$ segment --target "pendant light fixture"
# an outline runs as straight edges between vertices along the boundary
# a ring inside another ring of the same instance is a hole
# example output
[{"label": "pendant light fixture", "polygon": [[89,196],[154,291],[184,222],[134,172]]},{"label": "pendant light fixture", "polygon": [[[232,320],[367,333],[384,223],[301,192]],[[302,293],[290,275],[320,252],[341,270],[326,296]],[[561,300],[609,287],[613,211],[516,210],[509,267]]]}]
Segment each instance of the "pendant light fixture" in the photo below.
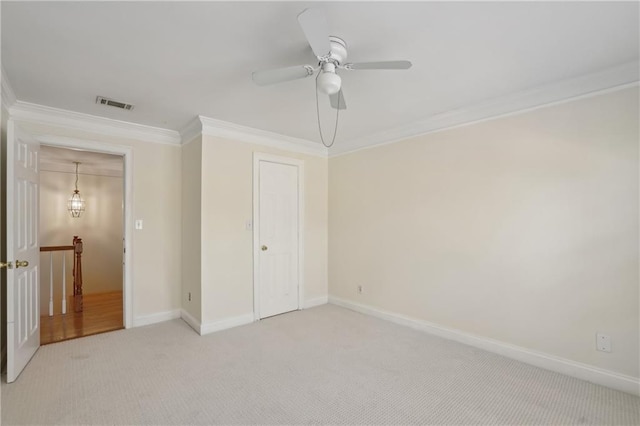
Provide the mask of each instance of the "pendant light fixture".
[{"label": "pendant light fixture", "polygon": [[78,188],[78,170],[79,162],[73,162],[76,166],[76,170],[75,172],[76,176],[75,185],[75,189],[72,195],[68,201],[68,210],[73,218],[79,218],[85,209],[85,203],[80,194]]}]

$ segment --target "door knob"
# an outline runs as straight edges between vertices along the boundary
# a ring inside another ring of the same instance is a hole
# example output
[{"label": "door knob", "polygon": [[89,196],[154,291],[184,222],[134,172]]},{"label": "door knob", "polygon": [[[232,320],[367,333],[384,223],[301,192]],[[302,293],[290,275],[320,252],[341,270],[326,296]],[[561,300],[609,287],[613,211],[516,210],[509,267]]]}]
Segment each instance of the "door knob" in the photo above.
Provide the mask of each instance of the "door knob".
[{"label": "door knob", "polygon": [[261,248],[262,251],[265,251],[269,248],[265,245],[262,245]]},{"label": "door knob", "polygon": [[10,269],[12,269],[12,262],[6,262],[8,263],[2,262],[0,262],[0,269],[7,267],[5,268]]},{"label": "door knob", "polygon": [[28,267],[29,263],[28,261],[21,261],[17,260],[15,264],[16,264],[16,269],[20,268],[21,267]]}]

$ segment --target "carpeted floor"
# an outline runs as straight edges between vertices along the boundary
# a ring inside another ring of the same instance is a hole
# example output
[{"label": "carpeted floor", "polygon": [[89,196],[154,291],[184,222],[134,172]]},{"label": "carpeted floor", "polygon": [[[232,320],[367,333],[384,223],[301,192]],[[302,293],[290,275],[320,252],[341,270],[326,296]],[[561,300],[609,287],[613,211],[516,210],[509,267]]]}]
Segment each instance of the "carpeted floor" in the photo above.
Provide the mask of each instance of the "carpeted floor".
[{"label": "carpeted floor", "polygon": [[640,425],[640,398],[517,362],[503,357],[330,305],[269,318],[249,325],[200,337],[180,320],[139,328],[108,333],[42,347],[15,384],[2,383],[2,424],[365,424],[548,424]]}]

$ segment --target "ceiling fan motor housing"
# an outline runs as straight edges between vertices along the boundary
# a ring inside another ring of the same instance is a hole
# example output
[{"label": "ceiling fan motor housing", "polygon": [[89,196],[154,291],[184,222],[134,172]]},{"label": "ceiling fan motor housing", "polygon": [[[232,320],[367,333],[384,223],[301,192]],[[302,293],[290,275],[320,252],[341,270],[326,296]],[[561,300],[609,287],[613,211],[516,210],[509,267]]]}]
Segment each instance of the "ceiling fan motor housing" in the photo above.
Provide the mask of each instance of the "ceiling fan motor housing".
[{"label": "ceiling fan motor housing", "polygon": [[347,57],[347,47],[346,42],[342,39],[338,37],[334,36],[329,36],[331,50],[327,57],[327,61],[336,63],[338,65],[342,64],[346,61]]}]

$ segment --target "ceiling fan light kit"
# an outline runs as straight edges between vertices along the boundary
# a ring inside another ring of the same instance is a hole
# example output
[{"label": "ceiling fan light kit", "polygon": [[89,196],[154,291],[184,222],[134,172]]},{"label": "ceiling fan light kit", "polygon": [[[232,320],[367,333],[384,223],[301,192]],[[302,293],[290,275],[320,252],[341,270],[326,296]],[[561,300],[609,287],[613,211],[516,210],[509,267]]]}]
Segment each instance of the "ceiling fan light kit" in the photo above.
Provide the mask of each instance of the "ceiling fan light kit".
[{"label": "ceiling fan light kit", "polygon": [[[268,85],[308,77],[315,74],[319,70],[316,80],[316,98],[318,122],[322,142],[327,148],[333,145],[337,131],[338,114],[340,110],[346,109],[342,88],[342,80],[336,70],[391,70],[408,69],[412,65],[409,60],[360,63],[345,63],[347,56],[347,43],[339,37],[328,35],[328,28],[325,16],[319,9],[305,9],[298,17],[298,21],[318,62],[317,68],[310,65],[303,65],[253,72],[252,77],[254,82],[259,85]],[[321,131],[317,91],[330,96],[330,106],[336,110],[336,125],[331,144],[326,144]]]},{"label": "ceiling fan light kit", "polygon": [[322,70],[317,80],[318,88],[324,93],[328,95],[332,95],[339,92],[341,87],[341,77],[335,73],[335,65],[331,63],[326,63],[322,65]]}]

